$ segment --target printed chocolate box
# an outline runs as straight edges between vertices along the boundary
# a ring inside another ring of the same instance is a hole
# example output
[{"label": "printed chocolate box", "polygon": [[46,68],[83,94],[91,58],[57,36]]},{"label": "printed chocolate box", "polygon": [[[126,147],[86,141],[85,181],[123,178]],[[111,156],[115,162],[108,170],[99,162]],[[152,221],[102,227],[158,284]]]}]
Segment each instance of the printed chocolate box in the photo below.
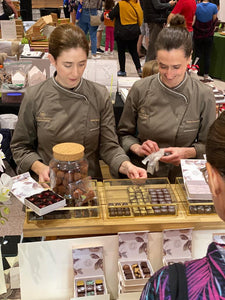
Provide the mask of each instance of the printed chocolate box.
[{"label": "printed chocolate box", "polygon": [[152,267],[147,257],[148,239],[148,232],[145,231],[141,232],[129,232],[119,233],[119,272],[122,279],[122,285],[126,287],[126,286],[137,285],[143,285],[146,283],[153,273]]},{"label": "printed chocolate box", "polygon": [[54,192],[50,190],[46,190],[36,194],[30,196],[30,197],[25,198],[24,204],[31,209],[37,214],[40,216],[46,214],[66,205],[66,203],[65,199]]},{"label": "printed chocolate box", "polygon": [[181,262],[183,263],[192,259],[192,228],[184,228],[186,229],[164,230],[163,233],[163,261],[164,265],[168,265],[177,262]]},{"label": "printed chocolate box", "polygon": [[81,298],[86,299],[86,297],[92,296],[91,300],[92,299],[109,299],[109,295],[107,292],[105,281],[103,265],[103,247],[99,246],[99,247],[82,248],[76,249],[72,249],[73,262],[74,278],[74,298]]}]

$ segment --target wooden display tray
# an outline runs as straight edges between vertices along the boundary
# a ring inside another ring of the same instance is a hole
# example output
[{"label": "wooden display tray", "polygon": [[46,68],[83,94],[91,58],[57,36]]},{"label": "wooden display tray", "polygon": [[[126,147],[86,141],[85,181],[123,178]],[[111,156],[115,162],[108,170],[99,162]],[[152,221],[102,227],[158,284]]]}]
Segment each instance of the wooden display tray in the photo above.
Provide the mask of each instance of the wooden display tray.
[{"label": "wooden display tray", "polygon": [[[125,179],[121,180],[113,179],[105,180],[103,181],[104,191],[104,195],[105,201],[108,206],[107,213],[107,218],[117,218],[124,217],[122,218],[133,217],[147,217],[151,216],[153,217],[161,215],[177,215],[178,211],[177,199],[175,195],[167,178],[150,178],[146,179],[134,180]],[[162,193],[163,189],[167,192],[171,202],[166,203],[165,198],[161,204],[158,200],[158,203],[153,202],[153,199],[150,195],[149,191]]]},{"label": "wooden display tray", "polygon": [[28,208],[26,208],[26,221],[27,223],[38,222],[44,222],[42,221],[48,222],[54,220],[59,220],[57,219],[64,220],[73,219],[79,222],[81,218],[82,219],[97,219],[102,218],[101,205],[99,201],[97,186],[97,181],[93,180],[92,183],[92,188],[95,193],[96,197],[95,201],[97,205],[81,206],[77,207],[79,206],[73,207],[75,206],[69,206],[70,202],[74,204],[74,200],[67,200],[67,206],[60,208],[57,209],[52,212],[49,213],[42,216],[37,215],[34,211]]},{"label": "wooden display tray", "polygon": [[188,201],[187,196],[184,185],[183,179],[182,177],[178,177],[177,179],[176,177],[176,187],[177,193],[182,203],[187,215],[199,215],[216,214],[213,202],[211,201],[202,200],[196,201]]},{"label": "wooden display tray", "polygon": [[117,234],[118,232],[131,231],[139,231],[148,230],[152,232],[161,231],[165,229],[193,228],[197,230],[220,229],[224,229],[224,223],[216,214],[204,215],[199,214],[187,215],[187,214],[180,199],[177,195],[177,191],[174,184],[171,186],[178,200],[178,212],[176,216],[172,215],[159,216],[155,217],[147,217],[117,218],[107,218],[107,212],[108,206],[105,201],[104,196],[104,190],[102,181],[97,183],[98,196],[101,206],[101,218],[95,219],[91,218],[83,219],[82,218],[76,219],[35,220],[29,223],[26,218],[25,220],[23,230],[24,237],[29,237],[44,236],[48,237],[63,236],[71,236],[75,237],[84,236],[91,236],[111,234]]}]

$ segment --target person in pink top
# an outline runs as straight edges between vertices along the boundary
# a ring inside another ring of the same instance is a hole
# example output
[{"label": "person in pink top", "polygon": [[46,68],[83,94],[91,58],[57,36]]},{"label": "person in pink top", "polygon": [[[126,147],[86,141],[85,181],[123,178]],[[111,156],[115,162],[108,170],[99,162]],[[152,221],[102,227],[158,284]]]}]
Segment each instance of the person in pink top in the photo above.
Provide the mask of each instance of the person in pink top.
[{"label": "person in pink top", "polygon": [[171,13],[170,13],[168,17],[167,22],[169,24],[171,19],[174,15],[179,13],[180,14],[184,16],[186,21],[186,25],[189,32],[193,32],[193,26],[192,28],[193,22],[193,21],[196,9],[196,0],[179,0],[176,4]]}]

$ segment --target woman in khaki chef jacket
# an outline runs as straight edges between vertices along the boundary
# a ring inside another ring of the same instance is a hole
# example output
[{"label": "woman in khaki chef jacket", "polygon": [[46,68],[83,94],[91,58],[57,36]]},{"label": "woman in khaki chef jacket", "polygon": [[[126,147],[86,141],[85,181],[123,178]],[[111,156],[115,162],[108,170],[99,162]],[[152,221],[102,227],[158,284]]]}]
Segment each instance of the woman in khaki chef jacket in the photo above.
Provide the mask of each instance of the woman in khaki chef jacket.
[{"label": "woman in khaki chef jacket", "polygon": [[88,42],[84,33],[80,28],[71,24],[64,24],[57,27],[52,33],[49,40],[49,59],[56,69],[54,76],[35,86],[28,87],[20,108],[19,117],[14,133],[11,144],[11,148],[17,167],[18,174],[31,170],[38,175],[41,182],[49,181],[49,162],[52,157],[52,147],[58,143],[67,142],[73,142],[82,144],[85,148],[85,155],[89,163],[89,175],[93,178],[101,178],[102,176],[99,163],[99,159],[103,159],[110,167],[111,172],[113,176],[118,177],[120,172],[131,178],[146,177],[146,171],[131,164],[123,149],[119,146],[117,137],[115,131],[115,124],[112,105],[107,89],[101,85],[82,78],[86,66],[89,49]]},{"label": "woman in khaki chef jacket", "polygon": [[118,127],[119,138],[122,146],[131,159],[143,167],[142,161],[143,157],[157,151],[162,147],[167,155],[160,158],[159,170],[152,175],[154,176],[167,176],[173,183],[176,176],[181,176],[180,165],[180,160],[187,158],[201,158],[205,151],[205,141],[209,127],[215,119],[216,113],[216,109],[214,96],[210,88],[202,83],[198,80],[191,77],[187,72],[187,65],[191,62],[192,46],[192,40],[190,35],[186,28],[178,27],[174,26],[165,28],[160,32],[156,42],[156,49],[157,59],[159,66],[159,73],[143,79],[136,82],[131,89],[126,100],[121,118]]}]

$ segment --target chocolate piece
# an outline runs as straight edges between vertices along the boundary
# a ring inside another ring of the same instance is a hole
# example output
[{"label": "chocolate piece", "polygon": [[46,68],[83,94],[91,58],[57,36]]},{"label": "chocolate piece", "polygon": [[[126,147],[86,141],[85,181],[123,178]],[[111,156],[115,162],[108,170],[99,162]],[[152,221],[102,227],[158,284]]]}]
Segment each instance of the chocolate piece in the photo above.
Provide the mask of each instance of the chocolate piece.
[{"label": "chocolate piece", "polygon": [[147,262],[144,261],[140,263],[141,268],[144,269],[142,268],[147,268],[148,266]]},{"label": "chocolate piece", "polygon": [[127,279],[133,279],[133,276],[131,272],[130,274],[126,274],[125,277]]},{"label": "chocolate piece", "polygon": [[122,269],[123,267],[123,270],[130,270],[130,266],[128,264],[124,264],[126,265],[123,265]]},{"label": "chocolate piece", "polygon": [[95,292],[93,291],[87,291],[87,296],[95,295]]},{"label": "chocolate piece", "polygon": [[198,206],[194,206],[192,204],[189,208],[190,213],[193,214],[197,213],[198,212],[197,207]]},{"label": "chocolate piece", "polygon": [[150,274],[150,269],[147,267],[143,267],[145,268],[142,268],[143,273],[146,274]]}]

